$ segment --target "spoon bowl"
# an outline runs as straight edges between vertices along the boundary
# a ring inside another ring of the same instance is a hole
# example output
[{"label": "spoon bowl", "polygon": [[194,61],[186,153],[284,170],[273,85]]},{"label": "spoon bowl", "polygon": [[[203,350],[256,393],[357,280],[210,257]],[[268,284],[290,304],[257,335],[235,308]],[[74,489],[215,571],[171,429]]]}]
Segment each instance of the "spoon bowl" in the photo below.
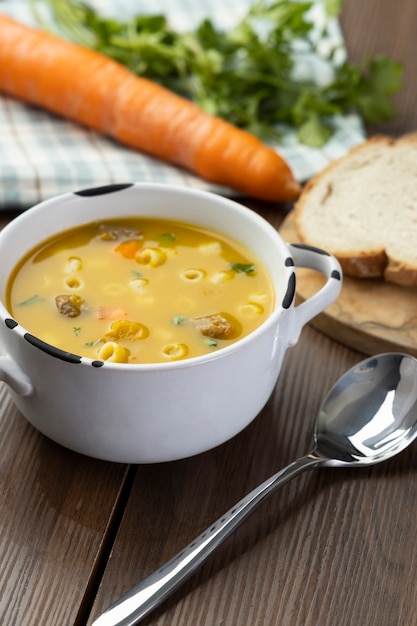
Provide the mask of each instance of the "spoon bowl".
[{"label": "spoon bowl", "polygon": [[365,360],[353,367],[340,378],[327,395],[318,414],[315,430],[315,453],[323,459],[323,465],[331,466],[352,465],[372,465],[388,459],[405,449],[417,435],[417,359],[408,355],[393,353],[386,353]]},{"label": "spoon bowl", "polygon": [[266,497],[307,469],[322,466],[332,467],[372,465],[387,460],[405,449],[417,437],[417,358],[399,353],[386,353],[366,359],[347,371],[331,389],[323,402],[317,417],[314,435],[315,446],[312,452],[292,463],[258,486],[178,554],[119,600],[94,622],[92,626],[133,626],[154,609],[188,578],[191,574],[249,515]]}]

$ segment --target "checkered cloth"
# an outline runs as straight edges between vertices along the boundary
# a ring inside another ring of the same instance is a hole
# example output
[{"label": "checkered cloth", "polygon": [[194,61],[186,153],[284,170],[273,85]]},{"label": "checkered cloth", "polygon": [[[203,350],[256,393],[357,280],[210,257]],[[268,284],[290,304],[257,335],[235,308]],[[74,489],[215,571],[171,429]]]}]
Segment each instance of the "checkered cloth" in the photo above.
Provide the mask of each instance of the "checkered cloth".
[{"label": "checkered cloth", "polygon": [[[52,196],[74,190],[118,182],[160,182],[190,186],[236,196],[236,192],[209,183],[183,170],[119,145],[105,137],[33,107],[27,106],[6,96],[0,96],[0,210],[12,208],[22,210]],[[246,12],[254,0],[207,0],[203,3],[190,0],[89,0],[90,4],[102,12],[110,15],[116,11],[120,20],[133,14],[165,12],[174,28],[184,30],[194,27],[207,15],[224,30],[236,23]],[[279,145],[273,147],[288,161],[298,181],[305,181],[353,146],[363,141],[365,137],[362,122],[356,115],[350,115],[336,119],[336,133],[322,149],[312,149],[298,143],[293,131],[286,133]],[[28,0],[0,0],[0,11],[30,25],[36,25]],[[322,70],[313,59],[307,59],[301,71],[312,73],[320,80]],[[339,24],[335,22],[330,34],[331,39],[341,43],[341,54],[345,54]]]}]

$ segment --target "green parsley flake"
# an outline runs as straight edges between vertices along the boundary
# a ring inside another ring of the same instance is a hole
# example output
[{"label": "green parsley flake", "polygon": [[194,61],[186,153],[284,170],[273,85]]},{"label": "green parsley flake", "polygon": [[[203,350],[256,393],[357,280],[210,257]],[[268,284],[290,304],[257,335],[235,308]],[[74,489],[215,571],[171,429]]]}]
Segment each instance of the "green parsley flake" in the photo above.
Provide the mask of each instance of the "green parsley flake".
[{"label": "green parsley flake", "polygon": [[187,319],[185,316],[181,315],[175,315],[172,319],[172,323],[175,325],[184,325]]},{"label": "green parsley flake", "polygon": [[230,265],[233,270],[238,273],[242,273],[249,274],[253,273],[255,270],[255,265],[253,264],[233,263],[234,262],[230,263]]},{"label": "green parsley flake", "polygon": [[84,345],[87,347],[94,347],[98,345],[100,343],[101,339],[100,338],[96,340],[91,342],[86,342]]},{"label": "green parsley flake", "polygon": [[164,233],[158,237],[159,240],[162,245],[167,246],[173,244],[177,239],[176,235],[172,233]]},{"label": "green parsley flake", "polygon": [[37,293],[26,300],[23,301],[19,303],[18,304],[19,307],[29,306],[35,304],[41,303],[41,302],[45,301],[45,298],[40,297]]}]

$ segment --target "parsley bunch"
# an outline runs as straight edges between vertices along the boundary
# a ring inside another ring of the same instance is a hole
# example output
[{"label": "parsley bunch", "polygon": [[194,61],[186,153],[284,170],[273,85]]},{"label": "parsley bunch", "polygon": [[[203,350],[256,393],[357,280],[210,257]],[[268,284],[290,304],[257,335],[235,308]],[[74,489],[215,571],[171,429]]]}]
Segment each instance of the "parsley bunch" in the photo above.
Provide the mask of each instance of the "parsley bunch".
[{"label": "parsley bunch", "polygon": [[[386,56],[368,56],[357,64],[346,61],[335,63],[338,50],[333,48],[324,52],[321,44],[327,35],[328,20],[319,34],[311,16],[311,10],[317,2],[297,0],[256,0],[242,20],[233,29],[222,31],[209,19],[203,20],[194,31],[182,33],[172,30],[164,14],[136,15],[126,22],[103,16],[87,4],[77,0],[45,0],[52,10],[54,18],[63,33],[74,41],[92,48],[116,60],[138,75],[146,77],[197,103],[203,109],[255,134],[265,140],[278,140],[283,126],[296,128],[299,142],[319,148],[333,135],[332,120],[334,116],[357,111],[366,122],[376,123],[391,118],[396,112],[391,98],[401,87],[403,66]],[[313,54],[330,69],[330,78],[323,86],[310,78],[296,79],[295,68],[305,54]],[[323,3],[328,19],[334,18],[340,12],[341,0],[317,0]],[[35,0],[31,0],[38,21],[43,22]]]}]

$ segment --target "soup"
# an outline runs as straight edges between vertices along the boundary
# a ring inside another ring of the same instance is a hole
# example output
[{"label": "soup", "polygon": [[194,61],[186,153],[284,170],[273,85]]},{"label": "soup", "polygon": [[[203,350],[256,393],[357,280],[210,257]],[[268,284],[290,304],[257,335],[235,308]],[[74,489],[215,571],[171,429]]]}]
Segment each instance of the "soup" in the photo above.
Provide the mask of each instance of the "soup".
[{"label": "soup", "polygon": [[225,236],[194,225],[153,218],[127,218],[90,223],[64,232],[42,243],[22,259],[12,274],[7,287],[6,301],[9,310],[18,323],[40,339],[65,351],[99,360],[126,363],[156,363],[173,361],[207,354],[229,345],[255,330],[272,312],[274,305],[274,290],[267,272],[251,252]]}]

